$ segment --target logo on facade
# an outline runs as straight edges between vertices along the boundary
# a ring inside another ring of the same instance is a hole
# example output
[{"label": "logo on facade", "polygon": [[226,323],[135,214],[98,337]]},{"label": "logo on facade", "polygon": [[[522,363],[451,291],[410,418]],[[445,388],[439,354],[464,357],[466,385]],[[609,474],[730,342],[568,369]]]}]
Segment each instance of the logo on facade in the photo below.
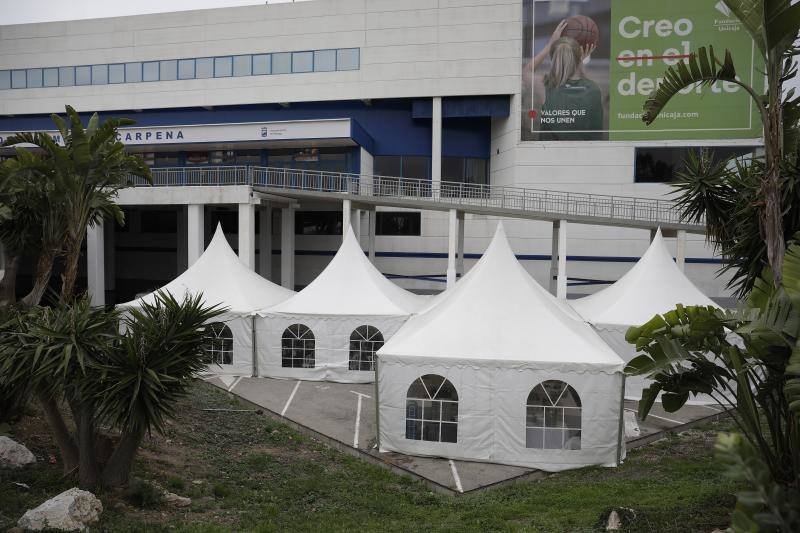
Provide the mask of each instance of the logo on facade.
[{"label": "logo on facade", "polygon": [[732,13],[729,7],[721,0],[720,1],[716,3],[715,8],[724,16],[729,18],[732,17]]}]

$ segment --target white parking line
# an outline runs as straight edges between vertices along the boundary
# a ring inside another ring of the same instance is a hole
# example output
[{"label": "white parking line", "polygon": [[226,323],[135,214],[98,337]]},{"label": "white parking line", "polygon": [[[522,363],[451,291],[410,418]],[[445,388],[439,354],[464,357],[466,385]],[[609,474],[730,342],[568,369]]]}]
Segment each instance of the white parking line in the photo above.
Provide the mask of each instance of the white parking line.
[{"label": "white parking line", "polygon": [[227,390],[228,392],[232,392],[232,391],[239,383],[242,380],[243,376],[239,376],[235,378],[233,382]]},{"label": "white parking line", "polygon": [[362,397],[371,398],[370,396],[356,391],[350,391],[350,392],[357,395],[358,398],[357,403],[357,408],[355,421],[354,436],[353,447],[357,449],[358,447],[360,428],[360,422],[362,403]]},{"label": "white parking line", "polygon": [[[685,421],[680,421],[660,416],[650,413],[646,416],[651,417],[672,423],[679,425],[682,425],[686,423]],[[625,408],[626,411],[637,412],[637,410],[628,408]]]},{"label": "white parking line", "polygon": [[284,416],[294,397],[298,389],[301,382],[301,381],[298,380],[295,386],[284,407],[280,414]]},{"label": "white parking line", "polygon": [[463,493],[463,489],[459,475],[454,462],[451,458],[449,461],[449,463],[455,483],[456,488],[458,492]]}]

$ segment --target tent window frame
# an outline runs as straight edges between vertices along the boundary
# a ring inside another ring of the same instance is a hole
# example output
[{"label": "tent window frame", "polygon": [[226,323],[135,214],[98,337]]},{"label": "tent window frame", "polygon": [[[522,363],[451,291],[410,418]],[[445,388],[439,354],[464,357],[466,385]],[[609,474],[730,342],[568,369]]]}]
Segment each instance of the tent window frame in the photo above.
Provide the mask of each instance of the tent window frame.
[{"label": "tent window frame", "polygon": [[456,388],[449,380],[442,376],[434,374],[427,374],[418,378],[410,385],[406,397],[406,439],[433,442],[458,443],[458,396]]},{"label": "tent window frame", "polygon": [[303,324],[296,323],[291,325],[285,329],[281,337],[281,349],[282,367],[287,368],[315,368],[315,337],[312,330],[307,326]]},{"label": "tent window frame", "polygon": [[559,380],[546,380],[536,385],[529,394],[526,403],[525,434],[526,449],[581,450],[582,424],[582,403],[576,390],[566,382]]},{"label": "tent window frame", "polygon": [[349,370],[354,371],[374,371],[374,362],[375,354],[384,344],[384,337],[379,329],[370,325],[362,325],[353,330],[350,336],[349,349]]},{"label": "tent window frame", "polygon": [[206,334],[209,339],[206,349],[206,354],[209,359],[210,364],[225,365],[233,365],[233,333],[229,326],[221,322],[215,322],[207,325]]}]

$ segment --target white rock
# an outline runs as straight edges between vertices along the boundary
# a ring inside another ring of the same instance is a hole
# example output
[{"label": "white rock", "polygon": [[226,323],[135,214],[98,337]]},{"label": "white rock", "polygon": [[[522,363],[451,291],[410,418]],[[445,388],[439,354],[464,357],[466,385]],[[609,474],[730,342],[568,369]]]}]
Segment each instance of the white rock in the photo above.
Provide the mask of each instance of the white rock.
[{"label": "white rock", "polygon": [[58,495],[35,508],[26,512],[18,522],[18,526],[28,530],[39,531],[45,529],[52,529],[64,531],[83,531],[88,524],[98,521],[103,509],[102,503],[90,492],[76,488],[72,488]]},{"label": "white rock", "polygon": [[606,531],[618,531],[621,527],[621,520],[616,510],[612,510],[608,518],[607,526],[606,527]]},{"label": "white rock", "polygon": [[163,496],[164,502],[168,503],[176,507],[186,507],[192,504],[192,500],[187,497],[183,497],[173,493],[169,492],[165,492]]},{"label": "white rock", "polygon": [[8,437],[4,436],[0,436],[0,467],[13,468],[19,468],[36,462],[36,458],[24,445],[20,444]]}]

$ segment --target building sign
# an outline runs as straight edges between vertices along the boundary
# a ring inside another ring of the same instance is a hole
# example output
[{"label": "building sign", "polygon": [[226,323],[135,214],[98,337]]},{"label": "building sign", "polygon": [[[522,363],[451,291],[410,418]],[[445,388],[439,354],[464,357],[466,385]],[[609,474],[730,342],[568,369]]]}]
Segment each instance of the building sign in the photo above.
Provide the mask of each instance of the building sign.
[{"label": "building sign", "polygon": [[[137,127],[119,128],[118,140],[127,145],[153,145],[199,143],[257,141],[270,140],[335,139],[351,138],[350,119],[332,119],[328,120],[312,120],[260,123],[245,123],[198,125],[146,127]],[[56,130],[45,132],[52,136],[57,143],[62,144],[61,136]],[[15,132],[0,132],[0,143],[1,143]]]},{"label": "building sign", "polygon": [[641,120],[643,104],[656,89],[666,69],[683,61],[701,46],[713,46],[716,54],[722,57],[726,48],[731,52],[739,79],[761,91],[764,87],[763,70],[752,38],[723,2],[715,0],[523,0],[522,140],[657,140],[757,138],[761,136],[760,120],[747,92],[737,84],[727,82],[688,87],[672,99],[652,125],[646,126]]}]

